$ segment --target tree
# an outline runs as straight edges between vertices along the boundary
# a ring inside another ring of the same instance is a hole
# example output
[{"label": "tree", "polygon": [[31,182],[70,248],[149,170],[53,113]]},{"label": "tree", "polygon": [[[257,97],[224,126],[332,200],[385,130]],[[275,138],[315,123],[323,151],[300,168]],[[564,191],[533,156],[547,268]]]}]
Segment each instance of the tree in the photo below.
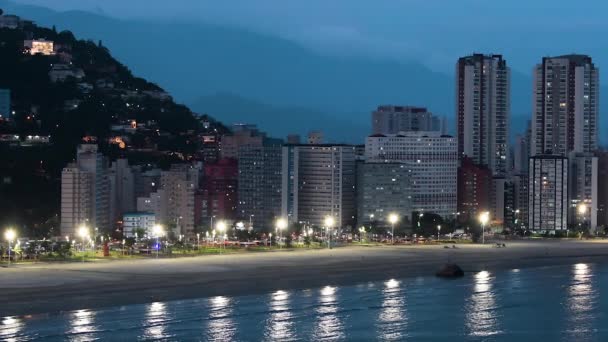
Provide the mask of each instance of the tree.
[{"label": "tree", "polygon": [[441,233],[449,233],[454,229],[449,225],[445,224],[442,217],[434,213],[424,213],[414,212],[413,216],[414,232],[419,235],[427,237],[432,236],[436,236],[438,231],[437,227],[441,225]]}]

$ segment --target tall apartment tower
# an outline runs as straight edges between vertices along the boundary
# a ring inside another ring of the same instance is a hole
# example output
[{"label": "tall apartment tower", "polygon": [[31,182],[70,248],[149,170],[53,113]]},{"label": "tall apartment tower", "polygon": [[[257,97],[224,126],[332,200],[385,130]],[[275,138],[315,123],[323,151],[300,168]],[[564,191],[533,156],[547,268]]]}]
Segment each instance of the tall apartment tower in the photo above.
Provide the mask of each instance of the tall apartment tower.
[{"label": "tall apartment tower", "polygon": [[171,166],[170,170],[161,172],[161,188],[164,192],[166,196],[167,211],[166,224],[176,227],[173,231],[176,235],[185,235],[191,237],[195,235],[195,194],[199,187],[199,183],[201,172],[201,168],[197,165],[175,164]]},{"label": "tall apartment tower", "polygon": [[501,55],[493,55],[473,54],[473,55],[460,58],[456,66],[456,102],[458,151],[460,158],[466,156],[472,159],[474,164],[487,166],[492,172],[493,176],[502,177],[506,175],[507,169],[510,105],[510,71],[506,62]]},{"label": "tall apartment tower", "polygon": [[356,218],[356,147],[351,145],[312,144],[283,146],[281,199],[282,207],[282,216],[288,218],[290,222],[301,222],[323,228],[325,217],[332,216],[335,220],[335,227],[346,227],[354,225]]},{"label": "tall apartment tower", "polygon": [[67,165],[62,171],[61,198],[61,236],[75,236],[79,225],[86,225],[90,230],[107,231],[111,230],[110,217],[110,184],[108,173],[107,159],[98,151],[98,146],[93,144],[78,145],[76,161]]},{"label": "tall apartment tower", "polygon": [[[599,73],[590,56],[574,54],[554,57],[546,57],[534,68],[533,119],[532,124],[531,155],[549,154],[567,157],[570,164],[569,195],[569,224],[588,222],[590,230],[595,230],[597,225],[598,194],[596,188],[598,175],[597,160],[593,154],[598,148],[599,83]],[[584,205],[589,208],[585,218],[578,214],[578,207]]]},{"label": "tall apartment tower", "polygon": [[598,141],[598,135],[597,126],[599,109],[598,105],[599,95],[599,72],[593,63],[591,57],[584,55],[566,55],[555,57],[544,57],[541,64],[535,66],[534,73],[533,113],[532,130],[531,156],[548,153],[566,156],[571,152],[584,153],[593,152],[597,149]]},{"label": "tall apartment tower", "polygon": [[251,222],[256,230],[266,230],[273,231],[276,219],[281,215],[282,157],[282,151],[283,139],[266,138],[261,146],[248,145],[240,147],[238,154],[238,215],[240,219]]}]

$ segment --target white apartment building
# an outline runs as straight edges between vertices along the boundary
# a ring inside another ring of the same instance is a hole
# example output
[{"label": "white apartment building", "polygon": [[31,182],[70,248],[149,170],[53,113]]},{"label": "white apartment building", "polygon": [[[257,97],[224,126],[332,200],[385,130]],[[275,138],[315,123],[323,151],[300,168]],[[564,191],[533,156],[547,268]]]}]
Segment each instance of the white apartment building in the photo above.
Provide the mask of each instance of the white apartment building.
[{"label": "white apartment building", "polygon": [[69,164],[62,172],[61,207],[61,236],[69,235],[74,236],[79,226],[85,224],[90,230],[95,229],[101,231],[109,231],[112,227],[110,223],[110,184],[107,167],[107,161],[98,150],[97,145],[89,144],[78,145],[76,162]]},{"label": "white apartment building", "polygon": [[153,233],[152,230],[156,223],[156,218],[154,213],[144,212],[137,212],[133,213],[125,213],[122,218],[123,224],[123,237],[135,237],[135,233],[139,230],[144,230],[144,235],[138,235],[137,238],[142,238],[146,236],[152,237]]},{"label": "white apartment building", "polygon": [[529,173],[529,185],[528,189],[529,195],[528,226],[529,230],[544,231],[542,232],[551,231],[566,230],[568,227],[568,161],[567,157],[553,155],[538,155],[530,158]]},{"label": "white apartment building", "polygon": [[291,222],[301,222],[323,228],[325,218],[330,215],[334,218],[336,227],[345,227],[354,225],[356,210],[356,185],[355,146],[347,145],[317,144],[310,144],[306,145],[283,145],[282,172],[282,197],[282,216],[287,218]]},{"label": "white apartment building", "polygon": [[181,235],[194,236],[195,222],[195,193],[199,186],[199,181],[201,174],[201,167],[184,164],[178,165],[172,165],[170,170],[161,172],[161,187],[165,192],[167,213],[166,220],[166,224],[175,224],[175,235]]},{"label": "white apartment building", "polygon": [[449,136],[442,135],[438,132],[404,132],[396,135],[373,135],[366,138],[365,153],[366,162],[384,162],[388,163],[401,162],[407,165],[410,175],[410,184],[412,195],[411,206],[413,211],[423,212],[432,212],[446,218],[456,214],[457,208],[457,189],[458,147],[456,138]]}]

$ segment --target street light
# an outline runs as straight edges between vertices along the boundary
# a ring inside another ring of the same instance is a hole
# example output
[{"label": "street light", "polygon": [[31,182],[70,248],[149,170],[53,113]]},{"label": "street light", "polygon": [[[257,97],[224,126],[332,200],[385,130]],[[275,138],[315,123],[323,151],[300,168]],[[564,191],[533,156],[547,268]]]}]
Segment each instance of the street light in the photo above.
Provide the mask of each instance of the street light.
[{"label": "street light", "polygon": [[365,232],[365,227],[363,226],[359,228],[360,236],[360,243],[364,242],[363,241],[363,235]]},{"label": "street light", "polygon": [[276,227],[279,232],[279,245],[281,249],[282,243],[282,230],[283,230],[288,227],[286,226],[288,225],[287,220],[283,218],[279,218],[276,222]]},{"label": "street light", "polygon": [[[226,223],[223,221],[219,221],[216,225],[217,230],[219,231],[222,238],[222,245],[225,245],[225,235],[220,233],[222,233],[225,232],[226,228]],[[222,246],[220,246],[220,254],[222,250]]]},{"label": "street light", "polygon": [[157,243],[156,250],[156,258],[158,258],[160,247],[160,240],[159,242],[160,237],[164,235],[164,232],[162,226],[157,224],[158,225],[154,225],[152,231],[153,234],[156,238]]},{"label": "street light", "polygon": [[326,226],[328,244],[328,248],[332,249],[331,248],[331,233],[330,228],[331,230],[335,223],[334,217],[328,216],[324,219],[325,228]]},{"label": "street light", "polygon": [[11,245],[12,241],[16,238],[16,233],[13,229],[9,228],[5,233],[5,238],[8,242],[8,263],[10,267],[11,259]]},{"label": "street light", "polygon": [[394,224],[398,222],[399,218],[395,213],[389,215],[389,221],[391,224],[392,230],[391,243],[394,244]]},{"label": "street light", "polygon": [[489,221],[490,217],[490,213],[486,211],[487,212],[482,212],[479,216],[479,222],[481,223],[482,231],[482,244],[485,244],[485,226]]},{"label": "street light", "polygon": [[78,234],[82,239],[82,249],[83,257],[82,261],[84,262],[85,258],[84,250],[85,240],[88,236],[89,234],[88,229],[86,226],[82,225],[78,230]]},{"label": "street light", "polygon": [[441,225],[438,225],[437,228],[437,241],[439,242],[440,231],[441,229]]}]

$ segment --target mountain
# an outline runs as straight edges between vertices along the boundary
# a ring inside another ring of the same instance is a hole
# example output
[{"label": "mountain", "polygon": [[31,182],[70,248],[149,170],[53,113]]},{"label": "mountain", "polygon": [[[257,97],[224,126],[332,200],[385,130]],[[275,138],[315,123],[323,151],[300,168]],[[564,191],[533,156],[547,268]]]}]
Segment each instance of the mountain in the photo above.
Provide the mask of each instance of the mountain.
[{"label": "mountain", "polygon": [[[31,226],[39,226],[41,218],[54,217],[58,210],[60,175],[62,168],[73,159],[77,144],[87,141],[96,141],[104,153],[114,158],[120,156],[135,160],[152,160],[159,163],[187,159],[195,155],[199,147],[199,134],[223,134],[227,130],[222,124],[206,116],[197,116],[185,106],[175,103],[169,94],[156,84],[135,76],[127,67],[112,56],[109,49],[100,42],[77,39],[71,31],[61,31],[36,25],[23,18],[17,28],[0,28],[0,88],[10,90],[11,120],[0,119],[0,226],[7,224],[26,223]],[[34,38],[42,48],[25,43]],[[131,126],[134,121],[136,128]]]},{"label": "mountain", "polygon": [[[304,138],[309,131],[320,130],[333,133],[325,138],[330,142],[336,142],[363,143],[364,137],[369,134],[370,129],[369,125],[334,117],[327,113],[304,107],[274,106],[229,93],[217,93],[209,96],[203,96],[190,105],[193,110],[203,113],[212,113],[221,118],[226,124],[233,123],[256,123],[259,128],[273,136],[282,137],[292,133],[299,134]],[[361,137],[354,140],[353,137]]]},{"label": "mountain", "polygon": [[[291,41],[234,27],[222,27],[201,22],[189,22],[182,20],[122,20],[85,12],[56,12],[41,7],[18,5],[7,0],[0,0],[0,6],[18,14],[25,15],[47,26],[68,27],[80,36],[101,39],[119,59],[127,63],[135,73],[157,81],[183,103],[197,104],[196,109],[222,118],[228,108],[233,107],[230,102],[218,104],[219,97],[214,100],[214,108],[204,109],[197,105],[218,93],[237,94],[245,99],[279,108],[306,108],[321,113],[338,121],[361,125],[369,125],[369,113],[379,104],[404,104],[425,106],[437,114],[446,116],[453,131],[454,123],[454,76],[432,71],[423,65],[424,55],[419,56],[420,62],[399,62],[359,57],[339,57],[320,55]],[[513,135],[522,132],[531,114],[531,72],[533,65],[529,65],[530,74],[512,70],[511,110]],[[287,126],[283,133],[300,130],[300,126],[283,122],[285,118],[280,115],[264,127],[274,133]],[[348,140],[356,143],[362,139],[354,128]],[[608,88],[602,87],[601,103],[608,99]],[[327,136],[344,134],[342,129],[329,131],[325,129]],[[600,120],[603,129],[608,129],[608,120]],[[452,56],[455,64],[459,56]]]}]

